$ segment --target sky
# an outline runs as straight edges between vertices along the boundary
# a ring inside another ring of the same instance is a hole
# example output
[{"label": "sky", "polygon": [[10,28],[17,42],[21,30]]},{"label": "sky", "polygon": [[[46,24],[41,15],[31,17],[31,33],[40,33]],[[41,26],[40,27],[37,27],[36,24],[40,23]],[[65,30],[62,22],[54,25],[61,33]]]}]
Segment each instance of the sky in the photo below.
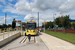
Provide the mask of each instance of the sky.
[{"label": "sky", "polygon": [[[25,22],[26,22],[26,21],[31,19],[32,16],[33,18],[37,23],[38,17],[38,13],[36,12],[39,12],[39,16],[40,22],[39,20],[40,27],[42,24],[42,22],[46,21],[50,22],[48,21],[53,21],[54,20],[53,16],[56,18],[62,15],[65,16],[66,15],[70,15],[70,19],[75,19],[75,0],[0,0],[0,25],[5,23],[5,13],[7,13],[7,18],[6,18],[7,20],[7,24],[11,24],[14,17],[16,20],[21,20],[21,16],[22,14],[22,21]],[[52,15],[55,14],[57,15]],[[18,15],[19,13],[20,15]]]}]

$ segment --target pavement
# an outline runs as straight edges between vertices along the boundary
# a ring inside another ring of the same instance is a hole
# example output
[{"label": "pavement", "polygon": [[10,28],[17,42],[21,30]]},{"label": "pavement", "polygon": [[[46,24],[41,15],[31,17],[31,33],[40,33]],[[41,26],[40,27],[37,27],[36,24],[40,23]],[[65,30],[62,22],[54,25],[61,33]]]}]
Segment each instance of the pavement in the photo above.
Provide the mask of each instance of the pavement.
[{"label": "pavement", "polygon": [[38,37],[37,35],[35,38],[36,42],[34,42],[34,37],[31,38],[30,43],[28,39],[24,42],[24,41],[26,37],[27,36],[22,36],[11,42],[4,46],[5,47],[0,48],[0,50],[75,50],[75,44],[73,44],[58,38],[47,34],[42,32],[40,32]]},{"label": "pavement", "polygon": [[70,43],[61,39],[55,37],[42,32],[41,33],[40,38],[43,40],[49,49],[50,50],[75,50],[75,44]]},{"label": "pavement", "polygon": [[23,43],[24,42],[20,42],[23,40],[24,41],[23,39],[27,37],[23,36],[21,37],[20,37],[17,39],[8,44],[2,48],[0,50],[49,50],[40,37],[38,36],[35,37],[36,42],[34,42],[34,37],[31,37],[30,43],[28,39]]}]

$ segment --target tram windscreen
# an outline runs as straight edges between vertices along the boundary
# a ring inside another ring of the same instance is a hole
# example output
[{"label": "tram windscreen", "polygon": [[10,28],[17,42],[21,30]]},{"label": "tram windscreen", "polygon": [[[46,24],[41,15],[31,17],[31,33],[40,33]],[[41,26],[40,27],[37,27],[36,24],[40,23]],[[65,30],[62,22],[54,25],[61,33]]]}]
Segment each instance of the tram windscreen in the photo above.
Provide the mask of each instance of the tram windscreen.
[{"label": "tram windscreen", "polygon": [[36,29],[36,23],[27,23],[27,29]]}]

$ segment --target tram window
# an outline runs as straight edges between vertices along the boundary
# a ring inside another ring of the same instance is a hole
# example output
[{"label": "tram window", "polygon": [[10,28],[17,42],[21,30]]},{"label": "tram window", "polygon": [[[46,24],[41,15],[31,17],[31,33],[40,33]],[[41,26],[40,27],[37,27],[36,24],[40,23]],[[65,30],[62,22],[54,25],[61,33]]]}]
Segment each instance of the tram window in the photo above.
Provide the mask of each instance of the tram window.
[{"label": "tram window", "polygon": [[36,23],[27,23],[27,29],[36,29]]}]

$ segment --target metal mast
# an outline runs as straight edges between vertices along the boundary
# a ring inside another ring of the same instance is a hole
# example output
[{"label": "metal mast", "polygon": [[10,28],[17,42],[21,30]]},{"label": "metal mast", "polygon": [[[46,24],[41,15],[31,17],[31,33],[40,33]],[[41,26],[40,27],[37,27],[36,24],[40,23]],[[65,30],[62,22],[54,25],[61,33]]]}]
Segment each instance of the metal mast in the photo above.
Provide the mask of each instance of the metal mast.
[{"label": "metal mast", "polygon": [[6,29],[6,21],[7,13],[5,13],[5,31]]}]

